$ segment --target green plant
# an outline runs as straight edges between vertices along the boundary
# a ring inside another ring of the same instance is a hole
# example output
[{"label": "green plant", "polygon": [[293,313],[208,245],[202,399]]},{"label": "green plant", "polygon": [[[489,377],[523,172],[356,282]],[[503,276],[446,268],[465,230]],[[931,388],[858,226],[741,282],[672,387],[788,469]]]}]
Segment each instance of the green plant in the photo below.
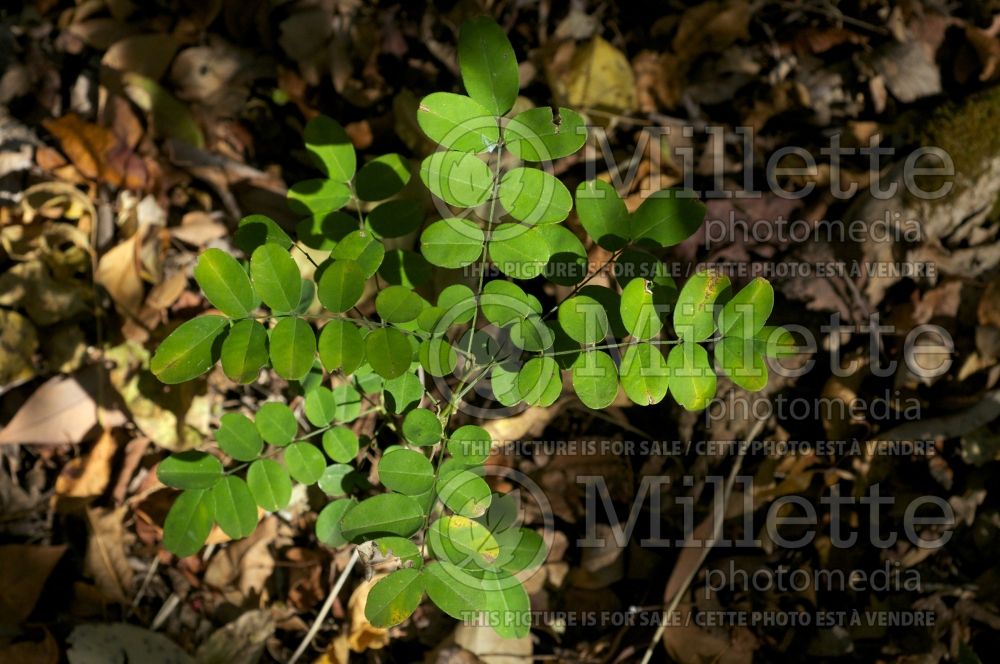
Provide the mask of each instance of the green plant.
[{"label": "green plant", "polygon": [[[519,94],[516,58],[507,37],[495,23],[483,18],[462,26],[459,43],[460,70],[468,95],[438,92],[422,99],[417,119],[424,132],[444,148],[423,159],[419,172],[424,185],[449,208],[420,233],[420,252],[386,248],[383,240],[415,233],[423,223],[419,203],[397,196],[411,177],[405,159],[390,153],[357,168],[355,151],[341,125],[321,115],[307,124],[304,142],[324,177],[297,183],[288,192],[289,205],[300,217],[296,242],[272,220],[256,214],[241,221],[234,241],[250,257],[248,266],[222,250],[209,249],[200,256],[193,275],[218,313],[186,321],[160,344],[151,370],[164,383],[188,382],[220,363],[229,379],[250,384],[268,363],[301,396],[308,433],[285,403],[268,401],[251,418],[233,411],[222,416],[215,438],[230,467],[203,450],[174,454],[159,464],[159,480],[182,491],[165,521],[164,546],[178,555],[192,555],[202,546],[215,523],[231,538],[247,537],[257,526],[259,507],[272,512],[288,506],[295,482],[317,486],[334,499],[316,517],[316,537],[328,546],[367,542],[400,563],[371,589],[365,614],[378,627],[399,623],[412,613],[424,595],[456,619],[485,610],[501,636],[526,634],[528,598],[516,574],[539,566],[547,553],[541,536],[519,524],[512,499],[492,493],[482,469],[493,441],[478,423],[454,427],[451,421],[472,389],[489,384],[493,399],[504,406],[550,406],[563,393],[562,371],[570,372],[574,391],[584,404],[598,410],[614,402],[620,387],[635,404],[657,404],[670,392],[685,409],[702,409],[716,392],[716,376],[706,347],[713,343],[715,362],[739,384],[756,391],[768,381],[763,356],[780,354],[789,337],[782,329],[765,327],[774,300],[770,284],[758,278],[733,296],[728,277],[714,271],[699,271],[679,289],[652,250],[676,245],[701,225],[705,207],[685,192],[657,191],[632,214],[612,186],[595,179],[576,188],[575,206],[584,230],[612,256],[603,267],[589,271],[585,247],[565,224],[575,200],[563,183],[536,165],[573,154],[586,143],[585,120],[571,109],[530,108],[507,118]],[[380,422],[365,447],[381,453],[377,464],[381,493],[357,470],[369,461],[357,436],[344,424],[376,412]],[[453,270],[474,268],[471,287],[457,282],[438,293],[434,305],[420,294],[435,267]],[[541,278],[572,290],[548,310],[516,282]],[[329,253],[304,280],[293,252],[306,259]],[[615,266],[614,288],[590,284],[599,270]],[[375,289],[374,318],[365,317],[356,305]],[[506,152],[525,165],[505,168]],[[490,265],[506,278],[485,279]]]}]

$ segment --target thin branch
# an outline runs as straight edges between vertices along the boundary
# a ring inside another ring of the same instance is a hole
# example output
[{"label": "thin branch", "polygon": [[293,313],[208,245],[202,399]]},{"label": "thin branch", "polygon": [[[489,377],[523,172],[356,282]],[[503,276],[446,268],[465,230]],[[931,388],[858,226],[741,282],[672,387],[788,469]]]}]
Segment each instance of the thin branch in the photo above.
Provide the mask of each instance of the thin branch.
[{"label": "thin branch", "polygon": [[355,547],[347,564],[337,580],[308,632],[299,646],[288,661],[288,664],[295,664],[312,642],[331,609],[334,601],[345,584],[348,577],[359,559],[358,549]]},{"label": "thin branch", "polygon": [[[649,664],[656,647],[662,638],[671,616],[679,604],[681,598],[685,593],[704,563],[711,550],[712,546],[703,546],[701,553],[696,565],[692,566],[668,604],[655,634],[647,648],[640,664]],[[759,418],[739,448],[736,457],[724,488],[724,496],[722,502],[724,512],[720,515],[716,515],[711,542],[719,541],[725,519],[725,510],[730,498],[736,478],[741,468],[747,451],[751,444],[761,433],[766,423],[769,418]]]}]

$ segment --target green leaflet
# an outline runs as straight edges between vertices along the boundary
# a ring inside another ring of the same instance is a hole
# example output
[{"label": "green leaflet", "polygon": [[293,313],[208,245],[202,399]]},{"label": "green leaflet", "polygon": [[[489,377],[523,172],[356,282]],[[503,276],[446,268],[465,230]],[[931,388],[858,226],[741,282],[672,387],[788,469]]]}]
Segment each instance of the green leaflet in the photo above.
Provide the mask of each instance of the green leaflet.
[{"label": "green leaflet", "polygon": [[194,269],[194,277],[210,302],[218,309],[231,318],[244,318],[259,305],[248,275],[242,266],[229,254],[219,249],[209,248],[201,254]]},{"label": "green leaflet", "polygon": [[181,383],[202,375],[212,367],[221,355],[224,337],[228,330],[228,320],[221,316],[208,315],[195,318],[182,324],[169,335],[158,347],[150,362],[150,370],[162,383],[173,384]]},{"label": "green leaflet", "polygon": [[468,94],[492,114],[498,116],[505,114],[513,105],[519,90],[518,67],[514,51],[505,33],[496,23],[484,16],[464,22],[460,30],[458,45],[458,57],[463,82]]}]

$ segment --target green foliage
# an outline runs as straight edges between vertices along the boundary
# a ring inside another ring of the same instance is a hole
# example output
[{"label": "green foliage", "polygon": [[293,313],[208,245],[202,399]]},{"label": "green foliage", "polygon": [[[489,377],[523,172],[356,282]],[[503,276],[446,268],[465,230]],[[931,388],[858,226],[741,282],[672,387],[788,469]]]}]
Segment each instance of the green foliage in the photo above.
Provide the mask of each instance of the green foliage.
[{"label": "green foliage", "polygon": [[[217,447],[171,455],[156,470],[160,481],[181,491],[164,523],[164,546],[179,556],[195,554],[216,524],[233,539],[254,531],[259,508],[272,512],[287,508],[295,484],[313,485],[332,499],[316,517],[316,539],[330,548],[370,542],[397,567],[372,588],[365,613],[376,626],[396,625],[413,613],[425,595],[451,617],[468,618],[485,609],[495,630],[504,637],[522,637],[529,629],[529,600],[518,576],[539,567],[547,552],[541,535],[520,525],[514,496],[493,494],[484,476],[493,441],[482,425],[454,422],[463,400],[489,396],[503,407],[550,406],[563,395],[565,382],[583,405],[600,410],[625,398],[639,405],[659,404],[669,395],[686,410],[704,409],[715,395],[718,369],[747,391],[767,386],[767,360],[796,352],[788,331],[766,324],[775,300],[764,279],[755,279],[733,295],[729,277],[713,269],[696,272],[677,290],[661,251],[690,237],[703,222],[704,206],[684,191],[653,192],[631,214],[615,187],[601,180],[580,182],[573,196],[549,163],[578,152],[588,139],[585,118],[568,108],[532,107],[510,116],[519,92],[516,55],[502,28],[482,17],[462,26],[457,50],[465,93],[435,92],[420,100],[416,122],[442,148],[424,157],[416,170],[439,211],[426,220],[422,203],[406,198],[413,170],[407,159],[393,152],[361,162],[341,124],[321,115],[304,127],[304,139],[316,176],[291,186],[286,199],[295,222],[295,238],[265,215],[241,219],[234,241],[242,257],[212,248],[201,254],[193,273],[213,311],[182,324],[161,342],[150,364],[164,384],[195,380],[221,361],[222,372],[234,383],[253,383],[268,366],[279,378],[268,389],[289,389],[251,413],[225,412],[214,435]],[[350,423],[372,413],[380,420],[371,436],[360,439]],[[611,254],[604,266],[587,265],[591,241]],[[566,225],[574,210],[589,239]],[[393,239],[419,237],[413,251]],[[604,272],[614,275],[599,285],[590,281]]]}]

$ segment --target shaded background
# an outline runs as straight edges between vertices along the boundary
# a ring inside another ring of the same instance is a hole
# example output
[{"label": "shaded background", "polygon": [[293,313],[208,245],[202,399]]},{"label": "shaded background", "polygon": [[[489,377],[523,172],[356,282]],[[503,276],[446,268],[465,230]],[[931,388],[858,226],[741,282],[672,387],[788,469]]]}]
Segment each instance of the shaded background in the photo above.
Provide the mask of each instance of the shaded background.
[{"label": "shaded background", "polygon": [[[751,455],[746,464],[758,484],[757,510],[784,493],[817,498],[835,484],[858,496],[874,481],[902,501],[928,494],[948,500],[960,520],[948,547],[931,553],[910,547],[830,549],[824,536],[803,550],[714,551],[708,566],[748,569],[878,569],[889,563],[920,572],[921,588],[890,591],[687,593],[681,610],[928,610],[937,616],[932,628],[670,627],[653,661],[701,662],[854,661],[916,662],[989,660],[1000,644],[997,563],[1000,509],[991,483],[999,456],[1000,292],[996,199],[1000,186],[1000,96],[991,90],[1000,62],[996,3],[726,1],[637,3],[517,1],[440,3],[342,2],[43,0],[0,7],[0,512],[0,662],[50,662],[69,661],[101,661],[122,644],[147,661],[178,661],[168,645],[146,632],[122,632],[121,622],[160,633],[202,661],[284,661],[302,638],[348,555],[316,543],[308,501],[264,521],[253,538],[229,545],[222,536],[203,555],[177,560],[160,549],[162,521],[174,494],[155,481],[155,465],[167,452],[202,445],[222,410],[253,405],[286,386],[273,375],[242,388],[215,371],[206,380],[167,390],[147,373],[149,353],[170,330],[207,307],[190,274],[200,249],[231,246],[231,234],[241,216],[262,212],[291,227],[284,188],[311,173],[300,140],[305,121],[321,111],[343,122],[362,159],[395,150],[417,161],[433,148],[414,122],[418,99],[432,90],[460,90],[454,46],[461,21],[486,11],[507,30],[520,60],[524,103],[571,105],[606,133],[610,153],[591,148],[555,166],[571,188],[593,167],[636,173],[623,192],[633,208],[650,188],[692,181],[698,189],[740,190],[748,171],[763,189],[769,155],[785,145],[803,146],[822,163],[817,172],[783,179],[788,186],[816,183],[805,198],[709,199],[709,218],[725,220],[723,241],[699,236],[663,254],[672,265],[714,261],[761,266],[922,262],[936,266],[935,279],[778,276],[774,322],[803,324],[820,338],[815,368],[799,379],[773,377],[766,394],[863,404],[857,411],[811,409],[794,416],[779,411],[764,431],[773,439],[813,441],[927,437],[937,455]],[[518,455],[494,460],[524,470],[546,490],[559,526],[547,564],[529,586],[534,609],[572,612],[657,610],[669,579],[687,572],[675,549],[640,549],[645,512],[631,546],[594,551],[572,545],[583,533],[580,475],[603,474],[623,517],[645,474],[703,475],[725,469],[724,456],[692,455]],[[638,661],[655,632],[649,626],[543,624],[524,643],[497,643],[424,605],[410,622],[389,632],[368,626],[360,610],[366,586],[360,572],[349,583],[307,655],[309,660],[431,662]],[[669,399],[652,409],[629,408],[624,401],[596,414],[565,398],[556,407],[489,424],[501,439],[731,440],[749,432],[752,416],[705,418],[683,412]],[[844,158],[843,181],[860,184],[858,195],[845,201],[831,194],[830,168],[819,153],[835,134],[844,146],[879,145],[899,151],[881,164],[884,182],[899,181],[898,161],[917,145],[939,145],[952,155],[958,171],[951,194],[929,205],[900,194],[887,201],[872,200],[864,189],[873,176],[867,156]],[[941,325],[955,340],[950,371],[930,380],[902,370],[881,378],[869,367],[869,338],[857,331],[838,335],[846,376],[829,369],[834,342],[820,330],[835,312],[849,326],[864,325],[874,313],[897,330],[882,340],[881,361],[901,360],[906,332],[923,323]],[[880,219],[886,211],[920,221],[920,239],[894,243],[783,237],[780,220]],[[730,220],[760,221],[758,238],[731,234]],[[668,506],[661,515],[666,533],[680,533],[681,509]],[[727,137],[716,161],[707,125],[723,126]],[[751,149],[731,131],[741,125],[755,129]],[[747,398],[722,379],[719,394]],[[589,258],[599,265],[608,253],[592,245]],[[867,514],[857,510],[848,521],[863,528]]]}]

